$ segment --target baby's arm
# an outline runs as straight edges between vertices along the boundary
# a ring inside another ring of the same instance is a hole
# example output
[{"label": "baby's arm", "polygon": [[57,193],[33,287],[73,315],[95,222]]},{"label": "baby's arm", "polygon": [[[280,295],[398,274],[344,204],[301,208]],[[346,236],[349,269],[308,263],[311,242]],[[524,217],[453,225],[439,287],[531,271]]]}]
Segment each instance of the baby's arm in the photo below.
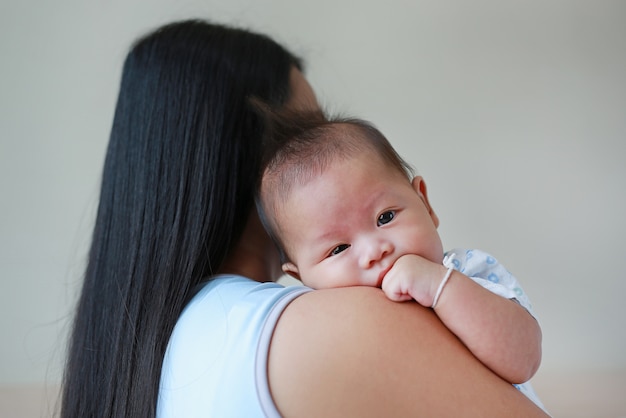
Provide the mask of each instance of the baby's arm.
[{"label": "baby's arm", "polygon": [[[453,271],[438,300],[435,311],[447,327],[458,336],[477,358],[503,378],[511,383],[522,383],[530,379],[538,368],[541,357],[541,331],[537,322],[524,308],[514,301],[499,296],[484,288],[460,272]],[[414,299],[423,306],[431,307],[437,289],[448,269],[444,266],[415,255],[406,255],[399,258],[385,277],[382,284],[383,290],[390,299],[398,301]]]}]

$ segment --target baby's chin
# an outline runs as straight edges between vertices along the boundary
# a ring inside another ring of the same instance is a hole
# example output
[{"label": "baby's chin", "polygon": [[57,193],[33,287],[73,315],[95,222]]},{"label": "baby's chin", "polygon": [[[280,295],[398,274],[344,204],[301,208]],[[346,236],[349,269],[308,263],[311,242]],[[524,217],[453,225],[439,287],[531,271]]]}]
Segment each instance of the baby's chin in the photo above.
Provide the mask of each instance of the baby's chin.
[{"label": "baby's chin", "polygon": [[369,284],[365,281],[361,281],[331,280],[333,279],[327,280],[312,280],[309,278],[305,277],[300,279],[303,285],[318,290],[330,289],[351,287],[360,286],[377,287],[375,283]]}]

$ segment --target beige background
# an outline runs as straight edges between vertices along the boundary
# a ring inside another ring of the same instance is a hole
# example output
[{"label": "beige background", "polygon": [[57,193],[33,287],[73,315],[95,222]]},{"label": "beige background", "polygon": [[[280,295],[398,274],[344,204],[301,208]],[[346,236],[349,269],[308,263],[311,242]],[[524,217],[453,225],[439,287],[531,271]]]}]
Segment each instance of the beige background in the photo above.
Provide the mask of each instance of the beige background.
[{"label": "beige background", "polygon": [[230,0],[226,1],[128,0],[91,1],[75,0],[43,1],[1,0],[0,17],[0,416],[47,416],[53,410],[72,305],[79,288],[98,192],[99,177],[125,53],[133,39],[158,25],[178,18],[203,17],[265,31],[305,58],[308,76],[323,103],[334,109],[372,120],[427,180],[431,201],[439,214],[444,245],[482,248],[494,254],[518,277],[531,298],[544,332],[544,361],[534,383],[554,416],[626,416],[626,315],[623,308],[626,219],[626,2],[619,0],[442,1]]}]

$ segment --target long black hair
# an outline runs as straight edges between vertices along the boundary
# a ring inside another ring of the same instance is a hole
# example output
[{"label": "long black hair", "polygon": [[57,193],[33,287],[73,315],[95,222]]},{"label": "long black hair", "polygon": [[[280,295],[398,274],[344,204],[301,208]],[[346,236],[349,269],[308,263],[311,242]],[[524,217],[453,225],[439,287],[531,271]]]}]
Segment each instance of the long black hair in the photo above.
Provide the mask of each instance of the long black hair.
[{"label": "long black hair", "polygon": [[218,269],[240,237],[253,205],[254,190],[259,174],[262,127],[260,118],[248,105],[251,95],[279,106],[289,96],[289,75],[292,67],[301,68],[300,61],[269,37],[196,19],[166,25],[138,40],[131,49],[124,64],[120,89],[102,176],[101,193],[87,266],[70,339],[62,396],[61,417],[155,417],[161,367],[169,337],[192,289]]}]

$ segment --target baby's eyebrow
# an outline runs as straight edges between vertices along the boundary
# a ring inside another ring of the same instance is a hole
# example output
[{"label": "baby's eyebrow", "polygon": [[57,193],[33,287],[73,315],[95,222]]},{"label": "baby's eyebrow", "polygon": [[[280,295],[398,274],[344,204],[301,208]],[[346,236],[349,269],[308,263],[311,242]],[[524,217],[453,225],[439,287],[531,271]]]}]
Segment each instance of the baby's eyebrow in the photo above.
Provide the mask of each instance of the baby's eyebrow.
[{"label": "baby's eyebrow", "polygon": [[313,241],[317,242],[322,241],[329,241],[333,240],[336,235],[336,231],[333,229],[328,228],[328,230],[316,235],[313,240]]},{"label": "baby's eyebrow", "polygon": [[334,246],[342,244],[345,240],[343,241],[340,239],[341,235],[336,228],[330,228],[325,231],[322,231],[314,236],[309,242],[308,245],[311,250],[316,253],[324,253],[331,250]]},{"label": "baby's eyebrow", "polygon": [[308,246],[311,253],[318,255],[319,254],[325,253],[331,250],[333,246],[339,245],[339,242],[334,239],[330,236],[325,237],[321,237],[317,239],[310,241]]}]

